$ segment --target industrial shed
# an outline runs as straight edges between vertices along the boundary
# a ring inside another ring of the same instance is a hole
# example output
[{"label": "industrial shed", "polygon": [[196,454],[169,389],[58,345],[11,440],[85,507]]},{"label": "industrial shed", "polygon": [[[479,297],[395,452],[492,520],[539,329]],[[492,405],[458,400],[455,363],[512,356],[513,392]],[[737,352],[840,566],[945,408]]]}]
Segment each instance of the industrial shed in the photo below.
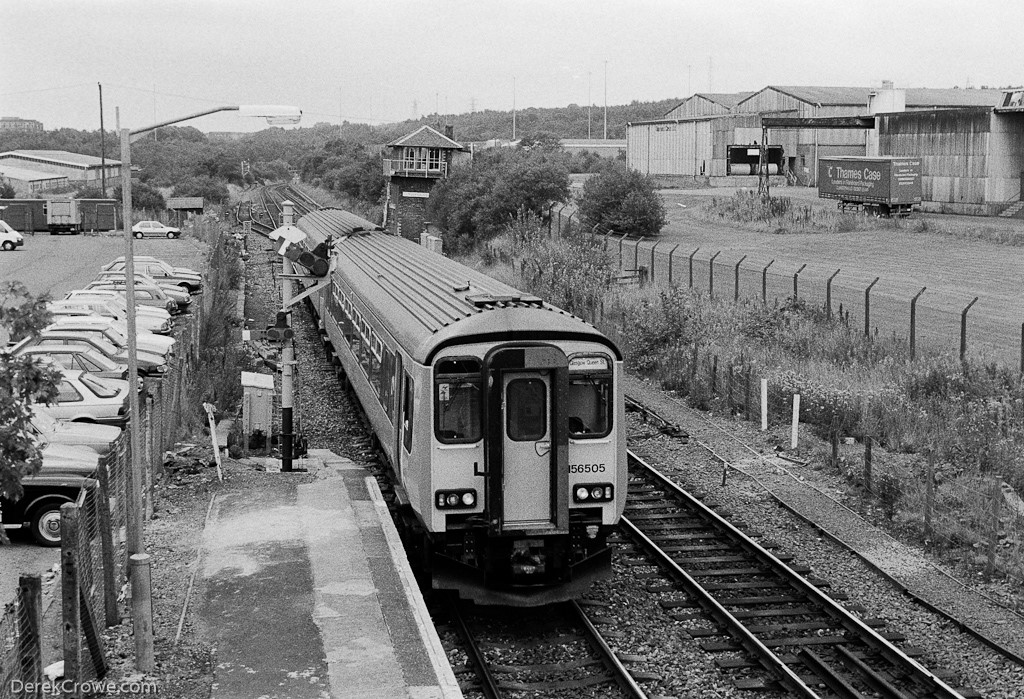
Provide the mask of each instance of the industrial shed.
[{"label": "industrial shed", "polygon": [[[16,167],[49,173],[65,177],[73,183],[97,184],[102,180],[103,162],[99,157],[63,151],[47,150],[18,150],[0,153],[0,167]],[[120,176],[120,161],[105,159],[106,179],[111,180]]]},{"label": "industrial shed", "polygon": [[922,110],[876,115],[879,155],[910,156],[921,158],[923,209],[932,211],[986,215],[1017,214],[1024,206],[1021,202],[1024,188],[1024,107],[1023,100],[1015,100],[1013,91],[1007,91],[999,106]]},{"label": "industrial shed", "polygon": [[[627,162],[630,167],[647,174],[704,177],[711,185],[750,185],[751,181],[736,178],[750,172],[749,162],[756,161],[756,147],[762,136],[760,118],[766,116],[808,118],[861,116],[873,113],[947,109],[997,105],[1003,94],[998,90],[964,89],[917,89],[895,90],[887,80],[881,88],[858,87],[768,86],[753,93],[695,94],[675,107],[661,119],[627,124]],[[769,134],[768,159],[791,182],[814,186],[818,158],[845,155],[866,155],[876,149],[876,132],[870,129],[797,128],[793,129],[772,129]]]},{"label": "industrial shed", "polygon": [[66,176],[8,165],[0,162],[0,181],[4,181],[10,184],[18,195],[43,191],[67,186],[69,182]]}]

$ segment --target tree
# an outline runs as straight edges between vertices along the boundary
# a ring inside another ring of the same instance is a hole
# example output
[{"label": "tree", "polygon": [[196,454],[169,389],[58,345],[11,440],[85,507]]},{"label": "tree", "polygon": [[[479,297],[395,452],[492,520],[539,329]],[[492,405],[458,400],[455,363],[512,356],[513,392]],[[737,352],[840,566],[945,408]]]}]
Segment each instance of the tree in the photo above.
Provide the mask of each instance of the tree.
[{"label": "tree", "polygon": [[[38,472],[42,464],[41,452],[33,438],[29,424],[33,402],[51,402],[57,395],[57,385],[60,379],[59,371],[26,357],[17,357],[9,353],[0,352],[0,496],[16,501],[22,494],[21,478]],[[49,320],[49,313],[46,309],[47,295],[33,298],[21,282],[7,282],[0,290],[0,334],[9,333],[12,340],[17,340],[43,327]],[[4,533],[0,528],[0,542]]]},{"label": "tree", "polygon": [[[164,210],[166,207],[166,203],[162,194],[154,187],[143,182],[133,181],[131,188],[133,209],[156,210]],[[118,201],[122,201],[121,186],[119,185],[114,188],[112,197]]]},{"label": "tree", "polygon": [[9,183],[5,182],[0,182],[0,198],[4,198],[7,199],[16,197],[16,192],[14,188]]},{"label": "tree", "polygon": [[642,236],[657,235],[666,222],[666,213],[664,205],[655,191],[653,180],[619,162],[612,162],[598,174],[586,181],[580,200],[580,215],[582,223],[590,229],[598,225],[601,229]]},{"label": "tree", "polygon": [[430,215],[446,233],[445,246],[463,251],[477,242],[486,240],[503,231],[505,226],[527,213],[542,217],[553,202],[566,202],[569,196],[570,182],[564,159],[540,150],[517,150],[493,149],[478,156],[470,166],[455,169],[451,176],[433,189],[430,200]]}]

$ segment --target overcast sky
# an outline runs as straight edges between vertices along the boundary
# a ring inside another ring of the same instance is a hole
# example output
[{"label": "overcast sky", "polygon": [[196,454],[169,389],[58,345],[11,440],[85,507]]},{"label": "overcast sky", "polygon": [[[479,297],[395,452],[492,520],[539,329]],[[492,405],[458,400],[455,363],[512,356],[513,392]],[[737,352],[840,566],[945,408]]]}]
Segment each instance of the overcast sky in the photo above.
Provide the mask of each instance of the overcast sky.
[{"label": "overcast sky", "polygon": [[[915,1],[659,0],[401,0],[0,0],[0,115],[41,120],[46,128],[99,129],[98,82],[103,84],[106,127],[112,130],[117,106],[124,126],[137,128],[217,106],[233,104],[287,104],[304,110],[303,125],[344,120],[377,123],[433,113],[459,113],[475,110],[523,108],[605,103],[605,75],[609,105],[686,96],[695,92],[735,92],[775,85],[877,86],[887,78],[900,87],[1002,86],[1024,84],[1021,31],[1024,26],[1024,3],[1002,0]],[[188,122],[204,131],[257,130],[266,123],[225,113]]]}]

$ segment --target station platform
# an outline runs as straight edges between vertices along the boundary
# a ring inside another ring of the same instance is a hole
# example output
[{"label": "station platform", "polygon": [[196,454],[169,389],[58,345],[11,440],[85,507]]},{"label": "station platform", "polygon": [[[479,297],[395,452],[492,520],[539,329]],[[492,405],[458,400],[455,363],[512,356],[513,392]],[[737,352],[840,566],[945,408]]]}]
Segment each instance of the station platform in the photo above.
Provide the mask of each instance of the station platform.
[{"label": "station platform", "polygon": [[316,474],[313,482],[301,483],[284,473],[273,486],[218,497],[204,529],[202,568],[204,594],[198,614],[214,647],[217,661],[211,697],[218,699],[452,699],[463,697],[428,614],[376,481],[361,467],[326,450],[312,450],[301,466]]}]

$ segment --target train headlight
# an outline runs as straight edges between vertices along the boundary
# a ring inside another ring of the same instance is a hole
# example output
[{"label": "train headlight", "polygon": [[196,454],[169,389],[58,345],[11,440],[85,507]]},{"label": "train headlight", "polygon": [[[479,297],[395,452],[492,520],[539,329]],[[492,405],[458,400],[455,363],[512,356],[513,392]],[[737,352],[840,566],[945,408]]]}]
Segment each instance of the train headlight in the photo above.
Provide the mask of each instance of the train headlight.
[{"label": "train headlight", "polygon": [[609,483],[596,483],[592,484],[577,484],[573,491],[574,501],[578,503],[583,502],[611,502],[614,498],[614,486]]},{"label": "train headlight", "polygon": [[435,492],[435,505],[437,509],[465,509],[474,508],[477,503],[477,492],[473,489],[460,489],[456,490],[440,490]]}]

